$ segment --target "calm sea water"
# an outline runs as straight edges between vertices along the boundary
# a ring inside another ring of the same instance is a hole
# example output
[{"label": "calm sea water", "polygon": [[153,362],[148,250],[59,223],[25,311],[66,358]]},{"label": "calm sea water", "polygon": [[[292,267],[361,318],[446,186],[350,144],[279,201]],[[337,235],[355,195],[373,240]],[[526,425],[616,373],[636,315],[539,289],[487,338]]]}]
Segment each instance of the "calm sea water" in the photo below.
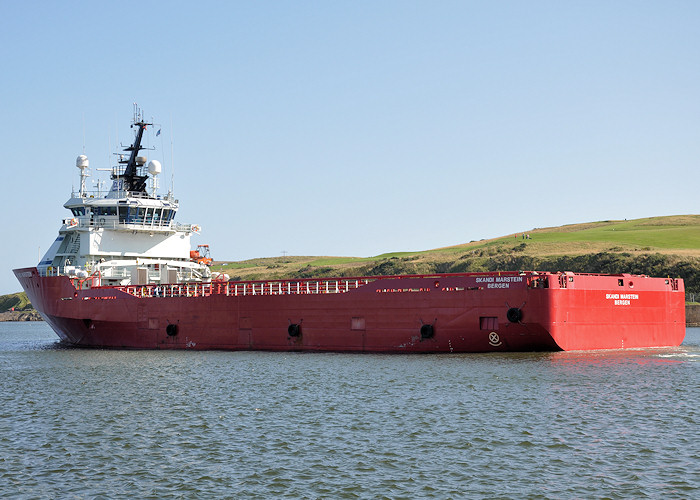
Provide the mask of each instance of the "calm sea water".
[{"label": "calm sea water", "polygon": [[119,351],[62,348],[45,323],[0,323],[0,496],[8,498],[628,498],[698,498],[700,494],[700,329],[688,328],[685,343],[680,348],[601,352],[459,355],[396,355]]}]

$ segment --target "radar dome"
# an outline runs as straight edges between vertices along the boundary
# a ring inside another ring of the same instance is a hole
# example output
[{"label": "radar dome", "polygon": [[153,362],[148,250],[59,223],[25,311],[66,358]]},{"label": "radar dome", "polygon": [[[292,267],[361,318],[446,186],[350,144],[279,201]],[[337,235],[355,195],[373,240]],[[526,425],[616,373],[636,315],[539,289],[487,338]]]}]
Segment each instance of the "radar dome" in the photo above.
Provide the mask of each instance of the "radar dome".
[{"label": "radar dome", "polygon": [[155,160],[151,160],[148,164],[148,172],[152,175],[157,175],[161,173],[162,169],[161,163],[159,161]]},{"label": "radar dome", "polygon": [[76,167],[80,169],[85,169],[89,167],[89,163],[88,159],[86,155],[79,155],[76,160]]}]

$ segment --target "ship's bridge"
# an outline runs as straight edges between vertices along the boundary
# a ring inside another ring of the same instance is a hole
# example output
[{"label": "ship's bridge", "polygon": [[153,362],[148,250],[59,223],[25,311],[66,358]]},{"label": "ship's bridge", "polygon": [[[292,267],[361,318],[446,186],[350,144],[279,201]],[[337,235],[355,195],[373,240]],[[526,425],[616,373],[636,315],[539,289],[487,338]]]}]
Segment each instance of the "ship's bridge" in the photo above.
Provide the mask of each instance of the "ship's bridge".
[{"label": "ship's bridge", "polygon": [[86,181],[90,175],[88,158],[83,153],[76,158],[76,166],[80,171],[80,187],[63,206],[72,214],[63,220],[58,236],[36,267],[41,275],[64,275],[84,279],[88,276],[104,284],[170,283],[193,282],[209,279],[212,275],[207,265],[191,260],[190,239],[193,233],[199,233],[199,226],[174,222],[179,204],[170,191],[164,196],[158,195],[158,177],[162,168],[159,161],[139,156],[143,134],[148,125],[135,108],[134,124],[137,128],[134,143],[123,150],[129,155],[119,154],[118,165],[105,170],[111,172],[111,189],[102,190],[102,181],[97,181],[97,191],[87,190]]},{"label": "ship's bridge", "polygon": [[130,196],[119,199],[111,198],[98,198],[91,194],[86,196],[73,196],[63,206],[72,212],[73,218],[65,219],[64,223],[68,228],[75,227],[85,228],[98,227],[112,229],[161,231],[166,230],[184,230],[188,227],[173,223],[179,206],[178,201],[169,197],[136,197]]}]

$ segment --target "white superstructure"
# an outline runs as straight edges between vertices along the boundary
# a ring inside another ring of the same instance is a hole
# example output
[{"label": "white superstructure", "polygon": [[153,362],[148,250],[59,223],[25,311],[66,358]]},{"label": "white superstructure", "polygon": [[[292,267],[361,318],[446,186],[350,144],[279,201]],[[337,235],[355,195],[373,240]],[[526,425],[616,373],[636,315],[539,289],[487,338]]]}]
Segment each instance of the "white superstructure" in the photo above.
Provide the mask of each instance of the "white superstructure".
[{"label": "white superstructure", "polygon": [[[134,143],[123,150],[130,153],[128,160],[121,154],[119,164],[111,169],[112,186],[108,192],[87,191],[84,180],[89,176],[89,163],[86,155],[80,155],[76,161],[81,177],[80,188],[63,206],[72,212],[70,217],[63,220],[58,237],[37,266],[40,273],[46,275],[66,275],[90,281],[85,286],[143,284],[154,283],[167,284],[187,282],[210,281],[211,275],[209,267],[190,260],[190,237],[199,230],[198,226],[178,224],[174,219],[180,204],[171,193],[162,196],[157,194],[157,176],[161,171],[161,164],[155,160],[146,165],[147,158],[138,156],[144,131],[149,126],[135,108],[134,124],[136,128]],[[145,187],[149,172],[152,176],[150,193]]]}]

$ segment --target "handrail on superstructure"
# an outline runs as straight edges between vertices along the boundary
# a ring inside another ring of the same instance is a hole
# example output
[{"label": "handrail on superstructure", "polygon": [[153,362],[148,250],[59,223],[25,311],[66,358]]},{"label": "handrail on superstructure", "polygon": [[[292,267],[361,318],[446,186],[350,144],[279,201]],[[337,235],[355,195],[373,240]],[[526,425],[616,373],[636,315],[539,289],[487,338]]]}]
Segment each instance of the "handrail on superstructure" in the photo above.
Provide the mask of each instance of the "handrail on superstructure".
[{"label": "handrail on superstructure", "polygon": [[133,229],[152,230],[186,232],[197,232],[197,226],[193,224],[184,224],[171,220],[165,221],[163,220],[147,222],[142,218],[136,218],[132,221],[126,222],[115,220],[113,216],[99,216],[90,220],[83,220],[76,218],[68,218],[63,220],[64,225],[69,229],[81,229],[100,228],[116,230],[135,230]]}]

